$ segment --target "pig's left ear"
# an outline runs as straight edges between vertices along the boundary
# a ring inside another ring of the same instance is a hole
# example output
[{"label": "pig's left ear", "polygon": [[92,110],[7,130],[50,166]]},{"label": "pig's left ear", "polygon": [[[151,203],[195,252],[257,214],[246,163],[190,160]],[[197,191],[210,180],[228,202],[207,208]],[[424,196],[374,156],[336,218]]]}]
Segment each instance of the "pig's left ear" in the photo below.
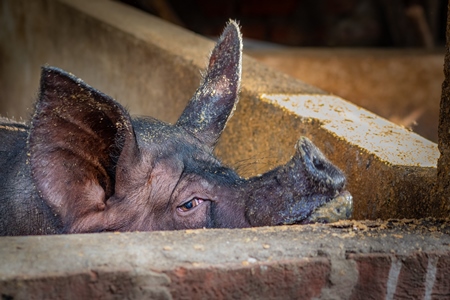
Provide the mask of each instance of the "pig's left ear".
[{"label": "pig's left ear", "polygon": [[111,98],[87,85],[79,79],[57,68],[45,67],[42,71],[40,94],[32,121],[29,138],[29,154],[33,181],[41,196],[60,218],[67,232],[81,232],[101,230],[104,222],[102,215],[108,198],[118,191],[124,178],[128,177],[127,170],[133,167],[138,151],[130,116],[122,106]]},{"label": "pig's left ear", "polygon": [[211,54],[208,67],[201,84],[183,112],[176,124],[184,128],[196,137],[202,142],[211,147],[215,145],[228,120],[231,116],[238,101],[238,95],[240,87],[242,58],[242,39],[238,24],[234,21],[230,21],[224,30]]}]

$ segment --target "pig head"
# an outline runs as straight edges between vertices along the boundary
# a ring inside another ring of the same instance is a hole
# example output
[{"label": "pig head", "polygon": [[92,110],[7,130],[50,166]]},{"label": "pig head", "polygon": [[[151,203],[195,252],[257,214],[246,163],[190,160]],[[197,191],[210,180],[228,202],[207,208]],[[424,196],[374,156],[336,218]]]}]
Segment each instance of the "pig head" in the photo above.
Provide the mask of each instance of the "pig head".
[{"label": "pig head", "polygon": [[263,175],[248,179],[241,178],[235,171],[223,165],[213,154],[214,147],[236,105],[240,88],[242,43],[238,25],[230,20],[212,53],[206,72],[199,87],[176,123],[171,125],[150,117],[131,117],[118,102],[89,86],[75,76],[53,67],[43,67],[40,92],[30,126],[0,119],[0,153],[9,153],[0,160],[0,214],[4,216],[0,222],[0,234],[35,234],[149,230],[165,230],[210,227],[242,227],[332,221],[350,216],[353,198],[345,190],[345,177],[307,138],[300,138],[295,148],[295,154],[289,162]]}]

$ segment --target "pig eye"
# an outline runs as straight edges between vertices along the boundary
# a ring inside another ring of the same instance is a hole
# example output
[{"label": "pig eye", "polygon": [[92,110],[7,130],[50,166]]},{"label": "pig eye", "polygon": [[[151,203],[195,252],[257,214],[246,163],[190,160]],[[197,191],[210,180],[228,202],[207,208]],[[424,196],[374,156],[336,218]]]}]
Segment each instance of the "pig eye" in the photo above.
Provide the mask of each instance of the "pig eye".
[{"label": "pig eye", "polygon": [[195,198],[177,207],[177,210],[181,212],[186,212],[196,207],[201,204],[204,200],[197,198]]}]

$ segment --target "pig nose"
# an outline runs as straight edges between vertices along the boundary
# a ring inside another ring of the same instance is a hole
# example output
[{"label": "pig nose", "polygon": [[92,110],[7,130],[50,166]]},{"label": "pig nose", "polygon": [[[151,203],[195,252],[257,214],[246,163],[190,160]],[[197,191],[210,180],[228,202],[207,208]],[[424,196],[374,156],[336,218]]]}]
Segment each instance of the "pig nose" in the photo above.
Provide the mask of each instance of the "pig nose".
[{"label": "pig nose", "polygon": [[341,191],[344,187],[346,183],[345,175],[325,157],[322,153],[310,140],[305,137],[301,137],[297,143],[296,148],[303,162],[307,174],[314,183],[332,192]]}]

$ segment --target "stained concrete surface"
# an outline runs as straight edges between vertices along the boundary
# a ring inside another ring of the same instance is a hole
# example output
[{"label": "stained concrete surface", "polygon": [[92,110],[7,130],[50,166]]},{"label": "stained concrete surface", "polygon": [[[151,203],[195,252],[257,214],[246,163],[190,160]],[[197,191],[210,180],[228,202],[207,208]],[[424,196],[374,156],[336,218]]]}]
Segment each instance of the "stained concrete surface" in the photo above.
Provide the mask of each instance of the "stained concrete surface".
[{"label": "stained concrete surface", "polygon": [[[241,264],[245,265],[257,262],[315,256],[320,252],[325,256],[338,256],[344,253],[362,253],[383,252],[389,248],[393,254],[408,255],[416,251],[432,251],[447,250],[450,243],[450,220],[429,218],[427,219],[393,219],[382,221],[363,221],[345,220],[330,224],[294,225],[248,228],[239,230],[225,229],[205,229],[150,232],[80,234],[48,236],[4,237],[0,246],[1,276],[2,280],[26,273],[27,276],[37,276],[44,272],[50,274],[70,272],[77,273],[89,268],[93,269],[107,266],[114,268],[125,263],[133,268],[143,268],[151,263],[151,270],[167,270],[178,266],[195,267],[222,264]],[[19,260],[23,264],[16,264],[14,260]]]},{"label": "stained concrete surface", "polygon": [[340,48],[285,48],[275,49],[252,49],[244,52],[269,66],[350,101],[379,115],[399,125],[409,128],[420,135],[436,143],[438,139],[437,133],[439,114],[439,102],[444,75],[442,71],[442,64],[444,57],[444,49],[429,50],[415,49],[384,49],[366,48],[362,49]]},{"label": "stained concrete surface", "polygon": [[[306,134],[324,151],[326,155],[338,164],[348,176],[348,187],[355,199],[353,218],[358,219],[373,219],[377,218],[413,216],[440,214],[438,200],[431,201],[429,196],[436,180],[435,166],[438,156],[437,145],[362,108],[335,96],[327,95],[295,95],[279,94],[277,95],[262,95],[261,100],[279,106],[285,114],[291,112],[300,117],[303,123],[311,125],[304,130]],[[331,144],[333,140],[344,136],[347,144],[345,148],[337,143]],[[417,184],[418,177],[415,173],[420,171],[421,185]],[[400,191],[408,191],[408,193],[394,193],[394,189]],[[321,119],[321,122],[311,121]],[[377,199],[376,205],[372,199]],[[412,151],[417,148],[421,151]]]},{"label": "stained concrete surface", "polygon": [[[348,296],[358,290],[359,278],[364,277],[357,269],[361,259],[375,257],[379,254],[387,255],[388,268],[397,259],[405,260],[405,268],[409,259],[420,259],[424,255],[436,257],[436,264],[440,256],[448,253],[450,242],[450,222],[443,220],[426,219],[421,220],[353,221],[343,221],[328,225],[285,226],[253,228],[240,230],[218,229],[141,233],[111,233],[57,236],[3,237],[0,246],[0,292],[4,297],[8,296],[14,299],[48,299],[60,297],[74,299],[85,296],[97,296],[104,299],[149,297],[188,299],[196,295],[201,297],[214,296],[221,298],[232,298],[234,293],[251,292],[255,294],[239,294],[245,298],[252,296],[269,296],[253,288],[267,289],[266,293],[276,292],[275,298],[281,299],[292,298],[292,291],[299,286],[284,286],[283,282],[304,278],[310,271],[323,269],[320,274],[312,273],[313,276],[324,276],[333,282],[319,287],[316,295],[322,295],[324,300],[331,295],[342,294],[346,286]],[[270,272],[263,272],[279,265],[283,266],[285,262],[293,266],[300,266],[292,277],[270,277]],[[240,276],[239,270],[248,270],[247,279],[240,282],[233,282],[234,286],[225,294],[227,287],[233,280],[233,276]],[[265,281],[280,286],[279,290],[260,286]],[[199,275],[199,280],[186,278],[190,273]],[[432,285],[450,284],[448,279]],[[415,284],[421,286],[423,278],[417,278]],[[206,273],[214,278],[200,280]],[[441,264],[438,269],[447,267]],[[390,281],[387,277],[380,280]]]}]

